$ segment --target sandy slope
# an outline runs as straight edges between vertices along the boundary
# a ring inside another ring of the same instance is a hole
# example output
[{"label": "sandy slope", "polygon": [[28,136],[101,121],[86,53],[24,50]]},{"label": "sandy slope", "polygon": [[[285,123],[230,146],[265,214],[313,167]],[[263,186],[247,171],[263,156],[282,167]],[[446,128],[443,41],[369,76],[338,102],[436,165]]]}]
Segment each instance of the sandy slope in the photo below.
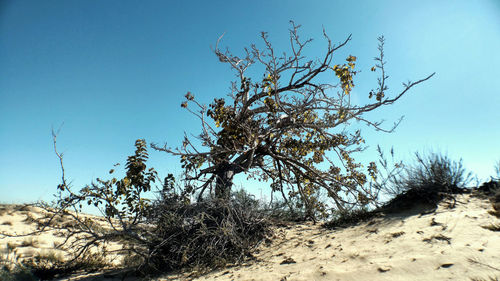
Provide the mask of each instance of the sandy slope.
[{"label": "sandy slope", "polygon": [[21,236],[17,237],[5,237],[0,234],[0,253],[5,260],[7,254],[9,259],[16,257],[21,258],[33,256],[37,253],[46,253],[53,251],[60,255],[64,255],[64,253],[55,249],[56,246],[64,241],[63,233],[52,231],[36,235],[24,236],[22,235],[37,231],[37,223],[34,222],[34,219],[39,219],[44,217],[42,209],[35,207],[19,205],[0,205],[0,233],[16,234]]},{"label": "sandy slope", "polygon": [[[464,195],[457,197],[457,206],[453,209],[447,209],[443,203],[435,213],[426,215],[408,213],[388,216],[343,229],[327,230],[318,225],[301,224],[277,227],[274,240],[260,246],[259,251],[255,256],[256,260],[240,266],[223,269],[198,277],[186,275],[167,275],[157,280],[193,279],[198,280],[368,280],[470,280],[474,278],[500,277],[500,232],[494,232],[480,227],[494,222],[500,223],[499,219],[487,213],[491,206],[487,200]],[[4,212],[0,217],[0,230],[15,231],[19,233],[29,225],[22,220],[22,211]],[[61,238],[48,235],[34,238],[39,242],[37,247],[18,247],[23,255],[31,252],[48,250]],[[22,244],[23,238],[0,238],[0,247],[5,249],[7,242]],[[81,276],[72,278],[74,280],[95,280],[96,276]],[[10,220],[13,225],[1,224]],[[102,277],[98,280],[112,280]]]},{"label": "sandy slope", "polygon": [[[486,212],[492,207],[487,201],[467,196],[458,196],[456,209],[448,209],[442,204],[435,214],[406,216],[407,214],[394,215],[376,219],[369,222],[343,229],[329,230],[310,224],[279,228],[276,237],[270,246],[262,246],[256,262],[211,273],[195,280],[358,280],[468,280],[479,277],[500,276],[500,232],[494,232],[480,227],[500,220]],[[180,276],[170,276],[162,280],[169,280]]]}]

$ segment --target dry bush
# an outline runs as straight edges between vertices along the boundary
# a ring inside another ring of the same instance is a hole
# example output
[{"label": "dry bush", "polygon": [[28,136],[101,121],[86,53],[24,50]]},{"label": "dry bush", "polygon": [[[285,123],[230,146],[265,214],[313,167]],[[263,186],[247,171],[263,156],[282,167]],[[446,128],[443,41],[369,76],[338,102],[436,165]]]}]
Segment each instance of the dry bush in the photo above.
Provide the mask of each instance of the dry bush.
[{"label": "dry bush", "polygon": [[152,241],[149,256],[141,268],[142,272],[151,272],[186,268],[209,269],[223,266],[229,263],[238,263],[250,257],[253,248],[269,234],[269,223],[263,216],[257,205],[245,200],[241,195],[232,197],[229,202],[218,199],[210,198],[198,203],[187,203],[184,196],[175,193],[163,193],[161,199],[155,203],[152,214],[152,219],[156,224],[155,232],[157,241]]},{"label": "dry bush", "polygon": [[416,164],[404,167],[404,172],[394,179],[392,183],[396,186],[395,189],[399,193],[379,210],[384,211],[399,211],[412,208],[417,205],[426,205],[432,209],[437,208],[437,204],[446,198],[454,200],[454,194],[466,192],[465,186],[471,181],[471,173],[466,171],[462,164],[462,160],[457,161],[451,160],[448,156],[432,152],[426,155],[416,153]]}]

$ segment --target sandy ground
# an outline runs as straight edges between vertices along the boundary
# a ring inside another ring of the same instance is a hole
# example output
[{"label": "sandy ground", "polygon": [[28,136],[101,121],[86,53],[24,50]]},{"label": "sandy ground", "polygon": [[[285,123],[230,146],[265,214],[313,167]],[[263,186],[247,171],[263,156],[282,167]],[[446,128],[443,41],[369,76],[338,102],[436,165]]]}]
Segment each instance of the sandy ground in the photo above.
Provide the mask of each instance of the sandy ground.
[{"label": "sandy ground", "polygon": [[[245,264],[219,270],[197,277],[187,274],[172,274],[156,279],[161,280],[340,280],[473,280],[477,278],[486,280],[490,277],[500,278],[500,232],[491,231],[482,227],[493,223],[500,224],[500,219],[487,213],[492,207],[487,200],[463,195],[457,197],[457,206],[453,209],[446,208],[446,204],[442,204],[435,213],[424,215],[418,213],[404,213],[387,216],[341,229],[327,230],[318,225],[306,224],[295,224],[276,228],[274,237],[270,243],[263,243],[255,255],[256,259]],[[50,251],[61,238],[49,233],[35,237],[0,238],[0,246],[4,251],[8,243],[16,243],[19,255],[28,255],[40,251]],[[13,210],[0,214],[0,231],[23,232],[29,225],[24,219],[27,211]],[[113,279],[89,275],[63,279],[64,280],[111,280]],[[20,246],[24,243],[28,245],[30,238],[37,241],[33,246]]]},{"label": "sandy ground", "polygon": [[51,252],[64,256],[64,252],[55,248],[64,241],[64,233],[56,231],[47,232],[36,235],[25,235],[37,230],[38,224],[34,221],[45,217],[42,209],[36,207],[19,205],[0,205],[0,233],[16,234],[20,237],[5,237],[0,234],[0,253],[4,259],[8,256],[9,259],[30,257],[38,253],[45,254]]}]

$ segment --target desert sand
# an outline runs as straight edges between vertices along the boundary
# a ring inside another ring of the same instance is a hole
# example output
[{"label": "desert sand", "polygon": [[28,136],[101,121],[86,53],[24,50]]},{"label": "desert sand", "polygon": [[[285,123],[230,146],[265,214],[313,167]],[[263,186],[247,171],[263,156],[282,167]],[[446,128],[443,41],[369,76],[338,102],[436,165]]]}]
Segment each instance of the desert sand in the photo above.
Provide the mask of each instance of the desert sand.
[{"label": "desert sand", "polygon": [[[482,226],[500,223],[499,219],[487,212],[492,209],[490,201],[467,195],[458,195],[455,208],[450,209],[446,202],[441,203],[435,213],[423,214],[416,210],[388,215],[343,228],[325,229],[319,224],[289,224],[276,227],[274,237],[260,245],[253,259],[244,264],[221,269],[199,276],[194,273],[168,274],[155,280],[326,280],[487,280],[491,277],[500,279],[500,232],[486,229]],[[26,256],[41,251],[49,251],[63,238],[54,233],[48,233],[32,237],[0,238],[0,246],[5,254],[7,243],[16,245],[17,255]],[[34,226],[25,219],[27,214],[34,216],[40,211],[32,207],[25,209],[4,206],[6,210],[0,216],[0,230],[19,234],[27,231]],[[110,280],[114,278],[93,274],[69,277],[60,280]]]}]

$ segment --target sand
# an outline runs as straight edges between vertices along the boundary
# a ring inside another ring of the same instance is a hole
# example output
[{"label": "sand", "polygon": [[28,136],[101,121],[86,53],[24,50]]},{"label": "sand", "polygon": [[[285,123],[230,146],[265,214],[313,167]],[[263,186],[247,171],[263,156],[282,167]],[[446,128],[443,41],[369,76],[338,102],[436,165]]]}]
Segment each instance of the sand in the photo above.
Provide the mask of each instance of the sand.
[{"label": "sand", "polygon": [[[470,280],[486,280],[490,277],[500,278],[500,232],[491,231],[482,227],[494,223],[499,224],[500,220],[487,212],[492,209],[488,200],[466,195],[458,195],[456,207],[452,209],[447,208],[448,204],[442,203],[434,213],[424,215],[414,212],[389,215],[353,226],[328,230],[317,224],[291,224],[275,228],[275,237],[266,243],[260,245],[254,259],[244,264],[217,270],[201,276],[187,273],[166,275],[155,280],[324,280]],[[11,210],[0,215],[0,230],[21,233],[31,226],[23,219],[27,213]],[[49,250],[62,238],[49,233],[33,237],[39,245],[17,247],[19,254],[26,255]],[[5,249],[7,243],[16,243],[20,246],[27,237],[0,238],[0,247]],[[61,280],[111,280],[113,279],[89,275],[82,275]],[[12,225],[4,224],[10,220]]]}]

